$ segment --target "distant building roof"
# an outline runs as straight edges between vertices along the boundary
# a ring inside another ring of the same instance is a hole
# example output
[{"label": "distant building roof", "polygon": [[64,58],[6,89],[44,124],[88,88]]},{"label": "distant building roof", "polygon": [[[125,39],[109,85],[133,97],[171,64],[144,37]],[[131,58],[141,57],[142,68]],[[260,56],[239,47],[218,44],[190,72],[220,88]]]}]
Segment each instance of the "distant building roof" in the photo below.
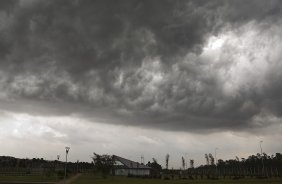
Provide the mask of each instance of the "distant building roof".
[{"label": "distant building roof", "polygon": [[113,155],[114,159],[122,163],[122,165],[123,163],[125,167],[129,169],[152,169],[148,166],[144,165],[137,162],[132,161],[115,155]]}]

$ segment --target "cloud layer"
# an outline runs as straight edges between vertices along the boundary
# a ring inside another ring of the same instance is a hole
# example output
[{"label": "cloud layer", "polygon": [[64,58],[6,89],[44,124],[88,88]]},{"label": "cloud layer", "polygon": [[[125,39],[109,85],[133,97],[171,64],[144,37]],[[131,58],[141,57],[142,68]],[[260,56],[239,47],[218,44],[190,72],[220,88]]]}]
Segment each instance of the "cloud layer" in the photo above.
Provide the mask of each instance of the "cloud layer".
[{"label": "cloud layer", "polygon": [[215,147],[218,147],[217,154],[217,159],[231,159],[237,157],[242,158],[260,152],[259,140],[263,139],[263,151],[269,155],[273,154],[282,149],[281,142],[280,144],[282,126],[269,127],[270,134],[259,136],[246,133],[236,133],[228,131],[210,134],[196,134],[184,132],[162,131],[129,126],[102,124],[104,123],[86,121],[78,117],[72,116],[49,117],[43,116],[34,116],[23,113],[15,113],[0,111],[1,114],[0,119],[1,123],[0,136],[0,141],[6,143],[2,145],[1,155],[7,155],[25,158],[44,158],[50,160],[56,159],[58,154],[63,158],[65,151],[64,147],[67,146],[71,147],[68,157],[70,161],[76,162],[77,160],[90,162],[93,152],[101,154],[115,154],[135,161],[139,161],[142,154],[145,158],[145,163],[152,160],[152,158],[156,158],[161,165],[165,168],[165,157],[168,152],[170,155],[169,167],[177,168],[181,167],[181,156],[185,157],[186,160],[191,159],[195,159],[195,165],[198,166],[205,163],[204,153],[214,153]]},{"label": "cloud layer", "polygon": [[121,124],[170,130],[199,131],[241,130],[250,131],[267,127],[276,124],[282,124],[279,120],[281,116],[282,85],[281,81],[282,69],[281,57],[282,37],[281,2],[273,0],[267,1],[178,1],[120,0],[106,1],[70,0],[48,1],[1,1],[0,18],[0,107],[6,110],[42,115],[62,115],[75,114],[87,119],[99,119],[104,123]]}]

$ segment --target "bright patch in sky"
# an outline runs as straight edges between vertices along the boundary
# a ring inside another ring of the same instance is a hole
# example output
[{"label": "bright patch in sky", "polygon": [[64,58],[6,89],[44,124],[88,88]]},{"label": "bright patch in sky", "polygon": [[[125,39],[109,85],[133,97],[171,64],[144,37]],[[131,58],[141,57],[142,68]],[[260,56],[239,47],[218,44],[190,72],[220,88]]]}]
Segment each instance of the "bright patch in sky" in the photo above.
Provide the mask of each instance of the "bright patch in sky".
[{"label": "bright patch in sky", "polygon": [[[152,158],[156,158],[164,167],[165,163],[165,156],[168,152],[171,156],[170,167],[179,168],[181,164],[181,157],[185,155],[187,159],[195,159],[195,165],[205,164],[204,153],[213,153],[215,147],[219,147],[218,158],[225,159],[232,158],[236,156],[244,157],[258,152],[257,142],[263,137],[266,145],[270,141],[268,135],[261,137],[241,133],[227,132],[201,135],[192,133],[152,130],[134,127],[111,125],[90,122],[76,117],[55,117],[33,116],[25,114],[20,114],[5,112],[6,117],[0,120],[6,122],[5,129],[14,132],[13,134],[0,134],[0,141],[10,143],[2,145],[2,155],[10,155],[20,157],[42,157],[49,160],[55,159],[57,154],[63,155],[65,146],[71,146],[70,156],[70,160],[91,161],[90,155],[94,152],[101,154],[116,154],[139,162],[141,154],[145,156],[145,161],[151,161]],[[265,146],[265,151],[270,152],[276,152],[271,147]],[[19,121],[25,122],[19,127]],[[240,154],[237,153],[240,149]],[[18,134],[20,131],[20,138]]]},{"label": "bright patch in sky", "polygon": [[203,49],[205,50],[203,51],[213,50],[220,49],[223,45],[226,39],[225,37],[221,35],[222,36],[211,36],[208,40],[207,44],[206,45]]}]

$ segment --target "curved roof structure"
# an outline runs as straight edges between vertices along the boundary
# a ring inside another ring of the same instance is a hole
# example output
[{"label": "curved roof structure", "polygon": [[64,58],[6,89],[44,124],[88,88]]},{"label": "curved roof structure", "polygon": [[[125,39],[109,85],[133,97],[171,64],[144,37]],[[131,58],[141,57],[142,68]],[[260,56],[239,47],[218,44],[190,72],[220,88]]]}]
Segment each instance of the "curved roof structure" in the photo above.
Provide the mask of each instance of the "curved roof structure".
[{"label": "curved roof structure", "polygon": [[122,162],[120,163],[124,164],[125,167],[129,169],[151,169],[150,167],[143,164],[140,164],[140,163],[129,160],[115,155],[113,155],[114,159],[117,161]]}]

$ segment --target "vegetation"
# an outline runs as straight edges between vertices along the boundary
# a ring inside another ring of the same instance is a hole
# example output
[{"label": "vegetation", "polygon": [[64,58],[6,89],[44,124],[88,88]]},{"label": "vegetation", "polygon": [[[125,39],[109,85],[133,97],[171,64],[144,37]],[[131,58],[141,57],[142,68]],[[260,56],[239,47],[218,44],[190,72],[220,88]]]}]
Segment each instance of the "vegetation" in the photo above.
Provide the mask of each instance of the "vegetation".
[{"label": "vegetation", "polygon": [[[138,183],[145,181],[148,183],[188,183],[193,180],[196,183],[205,183],[207,179],[211,182],[220,183],[238,181],[238,183],[262,183],[265,181],[268,183],[279,181],[281,184],[282,172],[282,153],[277,153],[274,155],[258,154],[249,156],[248,158],[236,158],[224,161],[220,159],[216,161],[212,154],[205,154],[203,158],[206,160],[206,164],[198,167],[194,167],[194,160],[190,159],[190,169],[185,168],[185,161],[184,156],[180,158],[182,162],[182,168],[178,170],[169,169],[169,154],[166,155],[165,160],[165,166],[164,170],[154,157],[152,162],[148,162],[147,166],[151,167],[151,175],[143,178],[152,178],[150,179],[126,179],[122,177],[116,177],[117,183],[125,180],[124,182],[132,181]],[[64,174],[64,162],[57,161],[48,161],[41,159],[18,159],[11,157],[0,157],[0,181],[55,181],[63,178]],[[93,173],[93,171],[100,172],[105,179],[110,173],[114,165],[114,156],[94,154],[92,163],[74,163],[68,162],[68,173],[70,174],[78,172]],[[93,175],[85,175],[85,180],[89,177],[93,179]],[[106,183],[114,179],[110,177],[104,181]],[[99,177],[94,178],[95,180],[99,180]]]},{"label": "vegetation", "polygon": [[165,159],[166,163],[166,168],[168,171],[169,161],[169,154],[167,154]]},{"label": "vegetation", "polygon": [[[30,174],[35,174],[43,172],[52,171],[56,170],[56,171],[60,170],[64,170],[65,163],[64,161],[54,160],[45,160],[42,158],[34,158],[30,159],[26,158],[24,159],[16,158],[8,156],[0,156],[0,174],[3,173],[18,173],[25,174],[23,173]],[[68,168],[70,172],[84,171],[88,171],[92,169],[93,169],[93,163],[83,162],[68,162]]]},{"label": "vegetation", "polygon": [[152,178],[160,178],[161,176],[162,168],[160,164],[158,164],[157,160],[154,158],[153,157],[153,161],[152,163],[150,162],[147,163],[147,167],[148,166],[152,168],[151,170],[151,174]]},{"label": "vegetation", "polygon": [[[44,181],[46,182],[57,181],[64,178],[65,163],[58,160],[49,161],[42,159],[44,158],[23,159],[6,156],[0,156],[0,181],[11,181],[40,182]],[[74,163],[68,162],[67,172],[67,176],[72,175],[77,172],[88,172],[93,170],[93,163],[82,162],[78,163]]]},{"label": "vegetation", "polygon": [[185,161],[185,160],[183,156],[182,156],[181,160],[182,158],[182,168],[185,169],[185,164],[186,166]]},{"label": "vegetation", "polygon": [[212,154],[205,154],[206,164],[195,168],[190,168],[186,171],[191,177],[196,178],[200,177],[201,178],[206,178],[215,179],[220,177],[225,178],[229,178],[238,179],[247,177],[254,178],[263,178],[282,177],[282,154],[278,153],[270,156],[264,153],[260,154],[258,153],[257,155],[253,155],[248,157],[247,159],[243,158],[239,159],[238,157],[234,157],[236,158],[224,161],[220,159],[215,164]]},{"label": "vegetation", "polygon": [[101,184],[193,184],[234,184],[232,183],[241,184],[281,184],[282,179],[270,179],[264,180],[250,179],[234,180],[230,179],[220,180],[188,180],[178,179],[172,180],[152,179],[132,178],[114,176],[114,177],[111,176],[106,179],[104,179],[100,176],[88,174],[82,176],[72,184],[90,184],[94,183]]},{"label": "vegetation", "polygon": [[0,176],[0,182],[6,181],[7,182],[13,181],[14,182],[53,182],[58,181],[58,178],[54,176],[49,177],[40,175],[30,175],[28,176]]},{"label": "vegetation", "polygon": [[190,161],[190,168],[194,168],[194,160],[192,158]]},{"label": "vegetation", "polygon": [[105,155],[101,155],[94,153],[93,152],[94,156],[93,157],[92,156],[93,160],[95,167],[96,170],[102,173],[103,178],[106,178],[110,173],[114,165],[114,160],[113,156]]}]

